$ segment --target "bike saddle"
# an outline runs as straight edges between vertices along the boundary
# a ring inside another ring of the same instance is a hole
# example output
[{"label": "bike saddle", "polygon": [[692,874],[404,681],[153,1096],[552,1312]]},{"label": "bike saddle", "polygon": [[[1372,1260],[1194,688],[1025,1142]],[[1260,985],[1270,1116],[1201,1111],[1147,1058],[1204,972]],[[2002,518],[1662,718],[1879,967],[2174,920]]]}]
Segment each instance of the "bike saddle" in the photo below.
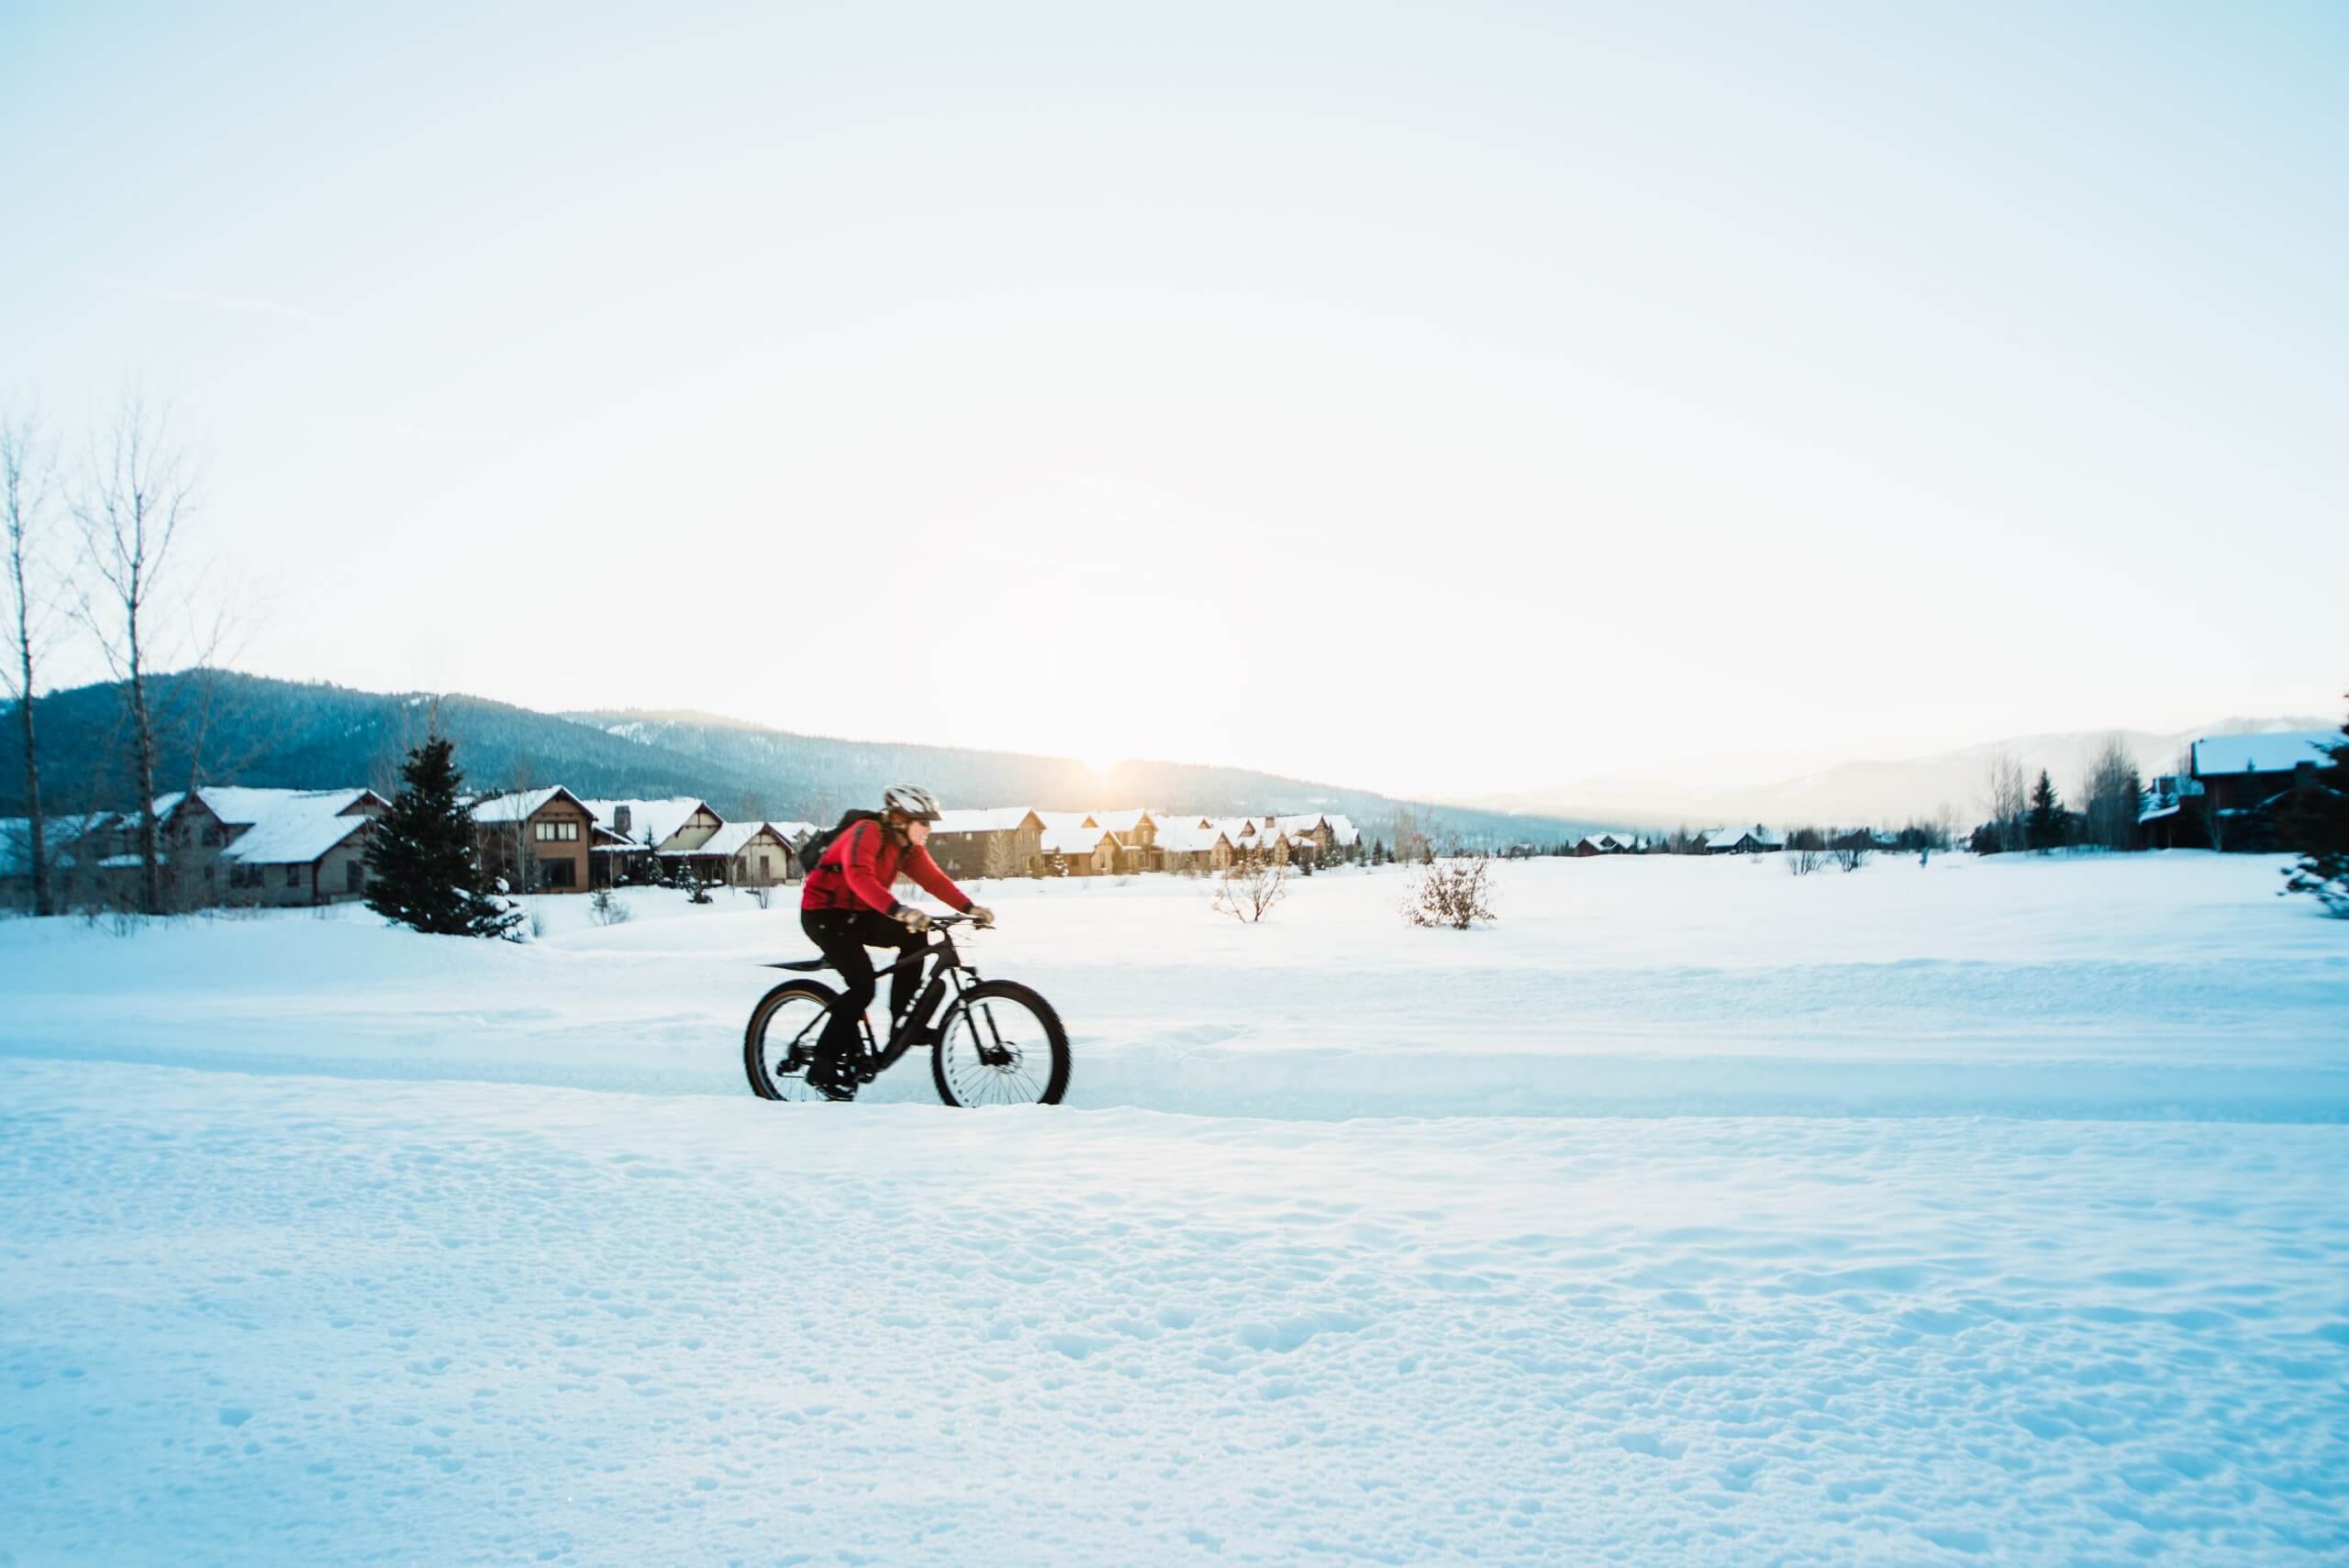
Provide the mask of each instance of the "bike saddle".
[{"label": "bike saddle", "polygon": [[820,957],[801,961],[770,962],[764,966],[784,970],[807,973],[821,971],[831,967],[829,960]]}]

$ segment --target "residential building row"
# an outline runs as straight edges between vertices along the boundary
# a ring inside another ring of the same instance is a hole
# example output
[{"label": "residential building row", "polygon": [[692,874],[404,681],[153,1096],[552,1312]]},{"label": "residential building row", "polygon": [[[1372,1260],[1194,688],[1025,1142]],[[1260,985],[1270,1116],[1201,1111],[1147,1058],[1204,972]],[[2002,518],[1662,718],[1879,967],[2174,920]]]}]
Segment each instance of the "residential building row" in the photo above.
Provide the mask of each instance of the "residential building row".
[{"label": "residential building row", "polygon": [[[706,884],[762,888],[797,881],[796,851],[818,828],[803,821],[730,821],[700,798],[585,798],[560,785],[478,796],[467,802],[482,867],[514,891],[571,893],[619,885],[696,879]],[[154,803],[165,906],[326,905],[366,896],[368,834],[390,803],[373,789],[304,791],[208,785]],[[929,847],[951,876],[968,878],[1217,871],[1242,860],[1327,862],[1356,851],[1362,836],[1347,817],[1330,813],[1221,817],[1141,809],[1066,813],[1012,807],[951,812],[936,826]],[[135,814],[109,813],[44,820],[53,895],[61,907],[136,907],[141,901],[140,822]],[[0,902],[30,903],[30,851],[25,819],[0,819]]]},{"label": "residential building row", "polygon": [[1360,848],[1361,833],[1344,815],[1320,813],[1228,817],[1134,808],[1092,812],[1053,812],[1016,806],[945,812],[933,828],[928,849],[949,876],[972,879],[1051,875],[1078,876],[1219,871],[1242,861],[1259,859],[1284,865],[1310,857],[1318,863],[1350,855]]}]

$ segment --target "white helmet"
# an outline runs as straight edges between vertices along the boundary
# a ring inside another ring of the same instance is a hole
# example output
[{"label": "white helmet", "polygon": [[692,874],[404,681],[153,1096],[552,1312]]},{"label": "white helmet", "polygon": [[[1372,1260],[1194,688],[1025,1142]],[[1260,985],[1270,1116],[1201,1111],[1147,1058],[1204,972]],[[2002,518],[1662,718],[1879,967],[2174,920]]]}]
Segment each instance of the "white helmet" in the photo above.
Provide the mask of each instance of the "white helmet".
[{"label": "white helmet", "polygon": [[942,814],[937,799],[924,788],[909,784],[899,784],[889,787],[885,795],[885,810],[914,820],[935,822]]}]

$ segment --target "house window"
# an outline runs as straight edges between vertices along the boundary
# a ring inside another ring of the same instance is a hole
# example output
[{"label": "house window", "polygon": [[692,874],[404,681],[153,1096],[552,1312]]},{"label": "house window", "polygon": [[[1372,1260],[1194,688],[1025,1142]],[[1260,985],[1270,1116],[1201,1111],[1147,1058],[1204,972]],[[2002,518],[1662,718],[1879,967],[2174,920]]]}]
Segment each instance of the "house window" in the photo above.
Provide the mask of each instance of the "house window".
[{"label": "house window", "polygon": [[356,894],[364,891],[365,869],[361,862],[355,860],[346,862],[346,892]]},{"label": "house window", "polygon": [[297,888],[300,884],[301,866],[290,863],[284,867],[284,886],[288,888]]},{"label": "house window", "polygon": [[221,841],[219,830],[217,827],[207,827],[202,832],[202,842],[206,847],[214,848],[219,847]]},{"label": "house window", "polygon": [[579,824],[575,821],[543,821],[534,824],[534,838],[540,842],[561,841],[575,841],[579,837]]},{"label": "house window", "polygon": [[542,885],[551,887],[575,887],[575,862],[564,859],[542,862],[540,867]]},{"label": "house window", "polygon": [[769,855],[763,853],[758,858],[758,875],[762,881],[769,880],[771,876],[771,860]]}]

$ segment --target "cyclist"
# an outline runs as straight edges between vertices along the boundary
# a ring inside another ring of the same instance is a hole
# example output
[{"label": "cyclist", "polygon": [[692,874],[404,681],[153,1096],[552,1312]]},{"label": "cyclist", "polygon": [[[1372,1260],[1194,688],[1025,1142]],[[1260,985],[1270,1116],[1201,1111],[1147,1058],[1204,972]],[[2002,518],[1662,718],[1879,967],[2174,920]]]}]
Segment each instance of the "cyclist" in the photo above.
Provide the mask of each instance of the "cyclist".
[{"label": "cyclist", "polygon": [[[918,786],[901,784],[888,788],[880,817],[858,820],[829,845],[803,884],[802,928],[845,982],[842,996],[834,1007],[807,1074],[808,1084],[831,1098],[847,1098],[854,1093],[854,1077],[845,1069],[858,1044],[857,1022],[874,998],[877,984],[867,947],[896,949],[901,959],[919,949],[931,920],[920,910],[896,900],[890,887],[901,873],[984,929],[994,924],[994,912],[975,904],[938,867],[924,845],[941,811],[935,797]],[[920,967],[908,965],[892,975],[890,1017],[900,1018],[914,997]]]}]

